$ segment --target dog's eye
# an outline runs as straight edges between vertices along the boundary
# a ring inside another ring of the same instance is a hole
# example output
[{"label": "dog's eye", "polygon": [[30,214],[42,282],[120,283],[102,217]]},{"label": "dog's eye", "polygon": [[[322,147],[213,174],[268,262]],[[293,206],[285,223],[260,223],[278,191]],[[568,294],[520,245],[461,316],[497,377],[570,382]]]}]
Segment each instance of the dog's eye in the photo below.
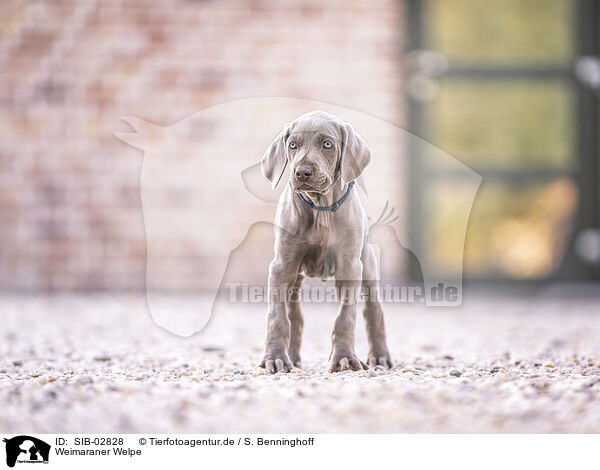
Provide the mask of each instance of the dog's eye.
[{"label": "dog's eye", "polygon": [[332,142],[328,140],[325,140],[323,143],[323,148],[327,149],[331,149],[333,146]]},{"label": "dog's eye", "polygon": [[296,149],[297,147],[296,143],[294,142],[290,142],[289,144],[289,148],[292,149]]}]

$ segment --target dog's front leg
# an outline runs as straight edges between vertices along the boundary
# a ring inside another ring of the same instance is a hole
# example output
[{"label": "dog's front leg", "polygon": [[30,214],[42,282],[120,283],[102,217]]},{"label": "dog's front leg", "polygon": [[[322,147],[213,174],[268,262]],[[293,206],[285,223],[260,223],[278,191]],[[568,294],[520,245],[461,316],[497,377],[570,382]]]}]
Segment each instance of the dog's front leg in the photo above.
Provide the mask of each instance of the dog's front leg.
[{"label": "dog's front leg", "polygon": [[342,265],[340,271],[336,275],[336,289],[338,297],[338,313],[336,317],[332,334],[332,351],[330,357],[330,363],[329,372],[334,372],[348,370],[359,370],[368,368],[356,355],[354,346],[355,342],[356,305],[361,285],[362,267],[361,261],[357,259],[352,261],[348,261]]},{"label": "dog's front leg", "polygon": [[381,366],[388,368],[394,367],[392,361],[386,342],[386,333],[383,312],[378,294],[379,282],[379,270],[373,247],[367,242],[363,248],[361,259],[363,263],[363,279],[362,284],[369,294],[364,306],[363,314],[365,319],[369,348],[367,363],[370,367]]},{"label": "dog's front leg", "polygon": [[299,271],[283,260],[276,258],[272,262],[269,268],[268,288],[269,294],[269,302],[267,316],[267,330],[264,354],[259,366],[264,368],[270,373],[291,371],[293,366],[288,354],[290,338],[290,322],[286,310],[286,299],[290,292],[290,288],[294,283]]}]

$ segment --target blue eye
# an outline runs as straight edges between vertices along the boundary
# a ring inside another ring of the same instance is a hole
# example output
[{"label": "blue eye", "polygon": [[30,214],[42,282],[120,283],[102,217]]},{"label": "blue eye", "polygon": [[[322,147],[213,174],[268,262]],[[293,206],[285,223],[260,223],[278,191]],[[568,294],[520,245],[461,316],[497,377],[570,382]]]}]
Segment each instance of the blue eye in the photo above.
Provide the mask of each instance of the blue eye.
[{"label": "blue eye", "polygon": [[331,149],[333,146],[332,142],[328,140],[325,140],[323,143],[323,148],[327,149]]},{"label": "blue eye", "polygon": [[296,149],[297,147],[295,142],[290,142],[289,144],[289,148],[292,149]]}]

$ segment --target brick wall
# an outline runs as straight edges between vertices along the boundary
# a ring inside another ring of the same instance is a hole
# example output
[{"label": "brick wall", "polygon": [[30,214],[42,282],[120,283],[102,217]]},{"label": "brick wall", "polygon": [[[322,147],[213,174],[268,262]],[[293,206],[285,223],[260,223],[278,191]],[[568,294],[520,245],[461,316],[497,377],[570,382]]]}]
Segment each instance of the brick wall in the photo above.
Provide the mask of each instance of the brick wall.
[{"label": "brick wall", "polygon": [[[295,97],[335,104],[400,125],[403,119],[401,97],[402,3],[391,0],[278,1],[274,0],[223,1],[64,0],[58,1],[10,1],[0,3],[0,287],[6,289],[41,290],[102,289],[137,289],[145,286],[146,242],[140,195],[140,176],[143,154],[115,138],[112,130],[131,130],[118,118],[128,114],[162,125],[169,125],[210,106],[233,100],[265,96]],[[215,262],[210,243],[196,243],[203,235],[202,224],[193,224],[182,243],[171,244],[158,253],[166,270],[173,269],[173,276],[165,276],[165,288],[202,288],[202,271],[211,271]],[[257,116],[248,115],[247,122],[255,124],[236,136],[239,142],[250,141],[256,163],[283,119],[309,109],[315,104],[307,102],[273,111],[256,133]],[[194,122],[204,122],[202,111],[190,120],[189,146],[179,141],[179,148],[213,149],[230,127],[225,113],[206,126],[194,127]],[[403,165],[390,154],[388,170],[380,179],[388,184],[403,179]],[[377,136],[383,148],[396,142],[394,133],[366,128],[375,120],[365,119],[361,132]],[[231,198],[241,197],[237,183],[210,178],[199,185],[206,191],[231,185]],[[268,232],[259,227],[257,237],[261,261],[270,248]],[[183,197],[159,206],[167,213],[195,200]],[[241,263],[240,271],[263,276],[263,271],[252,272],[252,263]],[[225,216],[218,202],[212,202],[215,220]],[[248,153],[238,163],[235,151],[227,163],[246,165]],[[173,282],[176,271],[181,279]]]}]

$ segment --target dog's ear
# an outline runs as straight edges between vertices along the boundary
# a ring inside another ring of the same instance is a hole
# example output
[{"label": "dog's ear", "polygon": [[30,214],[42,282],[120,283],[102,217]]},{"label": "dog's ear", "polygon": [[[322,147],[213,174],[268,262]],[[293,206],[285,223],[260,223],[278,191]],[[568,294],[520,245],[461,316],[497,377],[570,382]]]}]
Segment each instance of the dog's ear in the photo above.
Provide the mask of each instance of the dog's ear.
[{"label": "dog's ear", "polygon": [[340,171],[342,183],[344,185],[349,182],[357,179],[362,173],[366,167],[371,161],[371,152],[363,138],[359,135],[349,123],[342,124],[342,137],[343,143],[340,160]]},{"label": "dog's ear", "polygon": [[287,123],[277,137],[273,141],[261,159],[261,169],[263,174],[270,182],[273,190],[275,189],[283,175],[287,165],[287,157],[286,152],[287,140],[289,136],[291,127],[291,123]]}]

